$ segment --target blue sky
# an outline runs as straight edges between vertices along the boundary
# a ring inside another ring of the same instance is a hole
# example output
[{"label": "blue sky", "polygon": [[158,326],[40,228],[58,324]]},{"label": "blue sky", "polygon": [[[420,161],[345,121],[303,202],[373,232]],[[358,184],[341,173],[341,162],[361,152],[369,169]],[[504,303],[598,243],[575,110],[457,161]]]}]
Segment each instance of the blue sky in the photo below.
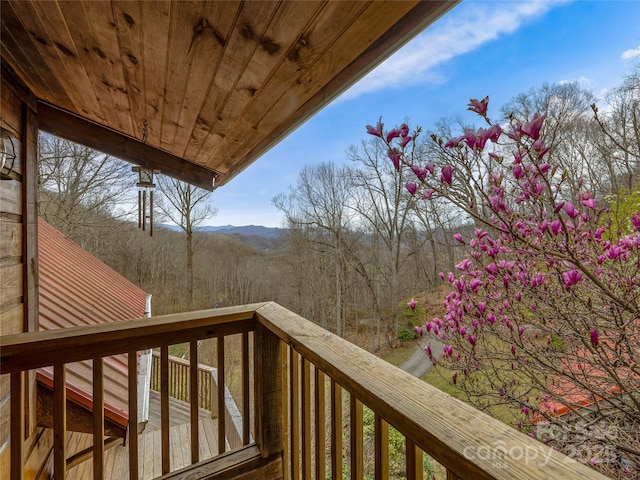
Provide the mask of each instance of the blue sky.
[{"label": "blue sky", "polygon": [[347,162],[345,150],[365,137],[365,124],[376,122],[381,115],[387,125],[399,124],[408,117],[412,126],[421,125],[428,130],[442,117],[475,120],[465,110],[470,98],[490,97],[490,112],[497,116],[500,107],[514,96],[546,82],[578,81],[599,96],[619,84],[640,60],[640,0],[508,1],[466,0],[453,9],[331,104],[308,121],[227,184],[213,192],[213,204],[219,212],[208,221],[208,225],[262,225],[272,227],[282,226],[282,213],[272,206],[272,198],[295,184],[301,168],[325,161]]}]

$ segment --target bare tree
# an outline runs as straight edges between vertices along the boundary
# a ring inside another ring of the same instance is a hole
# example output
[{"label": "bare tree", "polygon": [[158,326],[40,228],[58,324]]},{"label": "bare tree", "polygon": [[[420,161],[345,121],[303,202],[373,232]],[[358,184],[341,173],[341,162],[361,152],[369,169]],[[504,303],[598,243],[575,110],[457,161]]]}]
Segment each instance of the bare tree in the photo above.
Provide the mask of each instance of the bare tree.
[{"label": "bare tree", "polygon": [[358,270],[361,275],[366,278],[368,286],[382,281],[385,300],[378,299],[378,293],[371,288],[380,316],[382,313],[381,304],[385,304],[390,327],[388,345],[395,348],[397,340],[397,320],[401,289],[401,271],[407,258],[408,252],[405,243],[405,237],[411,225],[411,210],[414,199],[406,194],[404,173],[395,171],[384,150],[376,141],[363,141],[358,147],[352,146],[348,151],[348,157],[360,167],[350,170],[351,187],[355,196],[354,207],[358,214],[360,225],[372,236],[370,240],[380,248],[370,250],[379,252],[375,263],[376,268],[363,268]]},{"label": "bare tree", "polygon": [[128,181],[130,168],[125,162],[64,139],[41,133],[39,140],[39,214],[71,239],[79,239],[81,229],[113,228],[113,223],[110,217],[123,215],[122,211],[118,212],[118,207],[127,205],[127,192],[130,186]]},{"label": "bare tree", "polygon": [[209,203],[211,192],[198,188],[181,181],[162,176],[157,178],[159,186],[165,196],[157,202],[158,208],[174,223],[180,227],[185,234],[186,242],[187,287],[189,300],[189,307],[193,309],[194,299],[194,253],[195,249],[194,234],[196,227],[213,216],[218,211]]},{"label": "bare tree", "polygon": [[312,248],[330,254],[331,268],[334,281],[334,315],[337,335],[344,335],[345,323],[345,293],[347,286],[347,250],[349,246],[349,231],[351,222],[349,206],[350,202],[349,177],[346,167],[337,167],[332,163],[323,163],[315,166],[304,168],[300,173],[296,187],[291,189],[288,195],[282,194],[274,198],[274,205],[284,213],[290,228],[306,234]]}]

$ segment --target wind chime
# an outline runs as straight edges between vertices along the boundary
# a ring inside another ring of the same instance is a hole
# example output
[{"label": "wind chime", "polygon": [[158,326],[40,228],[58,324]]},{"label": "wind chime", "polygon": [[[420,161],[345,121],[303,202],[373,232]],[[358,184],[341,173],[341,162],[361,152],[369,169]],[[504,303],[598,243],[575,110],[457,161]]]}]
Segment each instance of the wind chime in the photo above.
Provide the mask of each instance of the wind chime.
[{"label": "wind chime", "polygon": [[145,231],[147,230],[147,220],[149,225],[149,234],[153,237],[153,202],[154,190],[156,186],[153,181],[153,175],[161,172],[148,167],[147,156],[147,146],[148,124],[145,120],[142,132],[143,150],[142,165],[133,167],[132,170],[138,173],[139,179],[136,185],[138,188],[138,227]]}]

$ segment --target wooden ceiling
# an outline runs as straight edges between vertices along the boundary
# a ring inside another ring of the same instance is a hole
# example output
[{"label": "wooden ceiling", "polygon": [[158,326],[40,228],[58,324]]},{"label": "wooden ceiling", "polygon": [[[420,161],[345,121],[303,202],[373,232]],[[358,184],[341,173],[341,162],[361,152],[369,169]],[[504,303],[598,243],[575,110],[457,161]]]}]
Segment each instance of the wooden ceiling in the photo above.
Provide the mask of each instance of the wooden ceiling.
[{"label": "wooden ceiling", "polygon": [[171,175],[210,189],[213,174],[217,175],[216,186],[223,185],[301,123],[457,3],[453,1],[176,1],[165,0],[155,1],[10,1],[0,2],[2,58],[41,101],[41,128],[106,151],[137,164],[147,152],[140,147],[145,123],[148,127],[147,146],[158,148],[148,155],[150,162]]}]

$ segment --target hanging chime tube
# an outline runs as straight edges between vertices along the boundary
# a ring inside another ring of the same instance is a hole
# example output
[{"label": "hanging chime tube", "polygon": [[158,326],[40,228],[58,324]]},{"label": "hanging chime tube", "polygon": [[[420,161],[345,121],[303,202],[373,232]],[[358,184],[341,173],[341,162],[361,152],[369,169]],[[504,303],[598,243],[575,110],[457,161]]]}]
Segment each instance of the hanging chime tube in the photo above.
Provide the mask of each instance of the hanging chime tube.
[{"label": "hanging chime tube", "polygon": [[142,214],[143,216],[142,207],[142,191],[138,189],[138,228],[142,228]]},{"label": "hanging chime tube", "polygon": [[146,190],[147,189],[143,190],[142,199],[142,208],[143,212],[142,221],[142,230],[145,231],[146,229]]},{"label": "hanging chime tube", "polygon": [[150,236],[153,236],[153,198],[154,194],[153,190],[151,190],[149,196],[149,228]]}]

